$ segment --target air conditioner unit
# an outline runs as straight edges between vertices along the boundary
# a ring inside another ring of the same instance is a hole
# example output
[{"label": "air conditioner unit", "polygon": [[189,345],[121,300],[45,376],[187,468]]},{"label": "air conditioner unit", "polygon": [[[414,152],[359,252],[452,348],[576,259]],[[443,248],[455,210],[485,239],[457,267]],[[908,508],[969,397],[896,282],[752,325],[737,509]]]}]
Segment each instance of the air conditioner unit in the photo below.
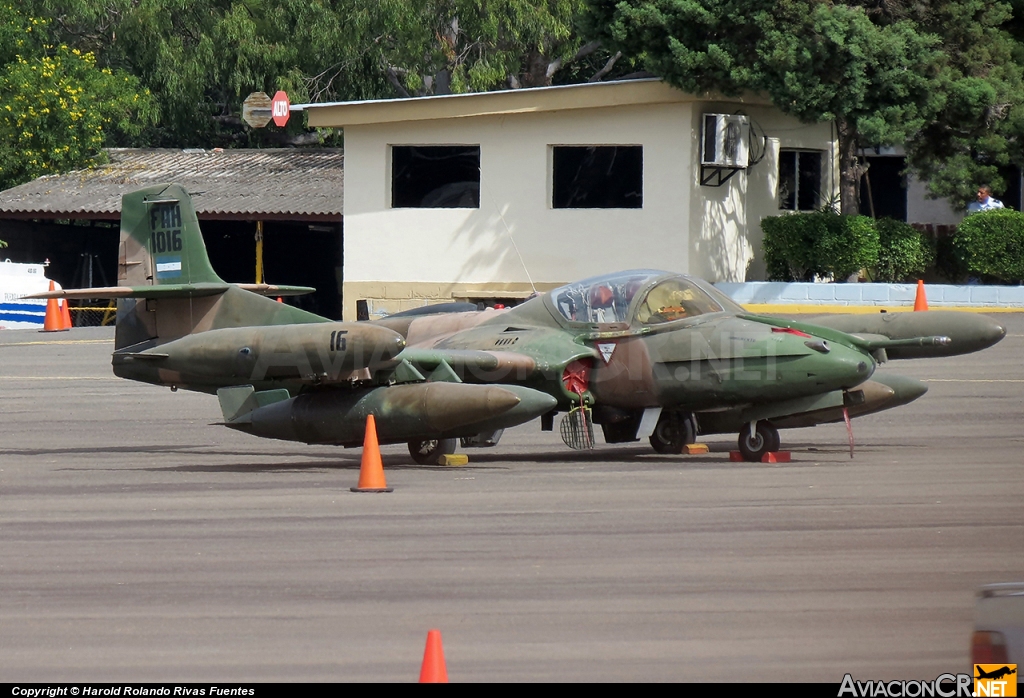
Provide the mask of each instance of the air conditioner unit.
[{"label": "air conditioner unit", "polygon": [[736,168],[744,168],[748,167],[749,119],[746,115],[713,114],[703,114],[702,150],[701,165]]}]

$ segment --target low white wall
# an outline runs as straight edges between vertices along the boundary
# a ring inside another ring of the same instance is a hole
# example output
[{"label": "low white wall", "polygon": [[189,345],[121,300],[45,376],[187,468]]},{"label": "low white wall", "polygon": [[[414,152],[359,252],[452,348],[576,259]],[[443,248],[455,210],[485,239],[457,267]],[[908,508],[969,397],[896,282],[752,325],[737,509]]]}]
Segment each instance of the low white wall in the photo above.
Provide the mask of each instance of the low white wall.
[{"label": "low white wall", "polygon": [[[872,306],[913,306],[916,294],[916,284],[767,282],[748,282],[744,283],[719,283],[715,286],[740,304]],[[929,307],[1024,307],[1024,286],[958,285],[926,284],[925,289]]]}]

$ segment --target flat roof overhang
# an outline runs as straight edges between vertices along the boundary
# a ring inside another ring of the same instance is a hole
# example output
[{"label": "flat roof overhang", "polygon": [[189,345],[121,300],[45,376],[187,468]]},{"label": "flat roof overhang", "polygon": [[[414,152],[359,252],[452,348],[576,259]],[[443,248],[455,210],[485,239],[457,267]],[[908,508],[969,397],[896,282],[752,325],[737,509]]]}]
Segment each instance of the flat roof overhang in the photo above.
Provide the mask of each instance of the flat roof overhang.
[{"label": "flat roof overhang", "polygon": [[341,128],[347,126],[514,114],[519,114],[638,105],[718,101],[755,106],[771,106],[771,101],[754,94],[730,97],[712,93],[693,95],[681,91],[656,78],[535,88],[526,88],[500,91],[381,100],[292,105],[292,111],[307,111],[308,127]]},{"label": "flat roof overhang", "polygon": [[[197,218],[201,221],[280,221],[302,223],[323,223],[340,224],[343,220],[342,214],[292,214],[276,212],[272,213],[236,213],[214,212],[209,213],[197,212]],[[58,212],[49,210],[47,211],[36,211],[0,212],[0,219],[15,220],[97,220],[120,221],[120,211],[81,212]]]}]

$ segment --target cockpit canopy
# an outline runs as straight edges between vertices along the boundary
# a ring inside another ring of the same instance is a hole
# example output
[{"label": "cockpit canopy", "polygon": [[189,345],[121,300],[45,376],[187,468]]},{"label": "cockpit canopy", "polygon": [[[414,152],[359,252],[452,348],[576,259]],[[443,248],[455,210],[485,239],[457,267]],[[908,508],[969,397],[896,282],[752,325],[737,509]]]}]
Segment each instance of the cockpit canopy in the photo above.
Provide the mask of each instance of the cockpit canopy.
[{"label": "cockpit canopy", "polygon": [[723,311],[742,312],[741,308],[709,284],[684,276],[661,271],[635,270],[586,279],[556,289],[550,293],[551,303],[558,314],[571,323],[601,324],[626,323],[637,326],[652,325]]}]

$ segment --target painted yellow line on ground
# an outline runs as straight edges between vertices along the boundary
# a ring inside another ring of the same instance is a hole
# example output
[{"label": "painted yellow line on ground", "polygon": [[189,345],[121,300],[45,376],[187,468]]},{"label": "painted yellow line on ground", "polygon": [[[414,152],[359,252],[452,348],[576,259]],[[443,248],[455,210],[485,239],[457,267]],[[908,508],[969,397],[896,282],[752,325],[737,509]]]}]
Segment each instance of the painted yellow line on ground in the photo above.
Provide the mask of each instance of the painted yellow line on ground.
[{"label": "painted yellow line on ground", "polygon": [[47,340],[13,343],[0,343],[0,347],[9,346],[55,345],[90,344],[113,344],[113,339],[82,339],[78,340]]},{"label": "painted yellow line on ground", "polygon": [[961,383],[1024,383],[1024,379],[920,379],[924,382],[938,382]]},{"label": "painted yellow line on ground", "polygon": [[[757,314],[861,314],[878,313],[882,311],[891,312],[914,312],[912,306],[856,306],[834,305],[792,304],[743,304],[742,307],[749,312]],[[990,313],[1024,313],[1024,307],[933,307],[932,310],[941,310],[961,312]]]},{"label": "painted yellow line on ground", "polygon": [[0,375],[0,380],[44,381],[74,381],[78,380],[87,381],[104,381],[108,380],[113,381],[117,381],[124,380],[116,376],[24,376]]}]

